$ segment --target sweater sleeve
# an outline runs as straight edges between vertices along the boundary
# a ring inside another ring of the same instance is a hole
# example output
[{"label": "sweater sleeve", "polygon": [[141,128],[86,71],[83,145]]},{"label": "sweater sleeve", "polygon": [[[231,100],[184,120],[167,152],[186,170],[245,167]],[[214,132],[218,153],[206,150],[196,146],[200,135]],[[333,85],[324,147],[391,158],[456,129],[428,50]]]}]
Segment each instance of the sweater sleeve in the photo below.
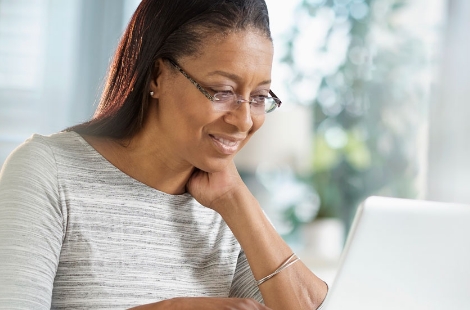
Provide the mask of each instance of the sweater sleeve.
[{"label": "sweater sleeve", "polygon": [[50,309],[54,278],[56,273],[63,238],[64,224],[60,203],[56,165],[52,151],[40,136],[33,136],[13,152],[5,162],[0,173],[0,309]]},{"label": "sweater sleeve", "polygon": [[237,265],[231,287],[229,297],[248,298],[253,298],[259,302],[264,303],[263,299],[255,280],[253,274],[249,265],[245,254],[243,250],[241,250],[238,258]]}]

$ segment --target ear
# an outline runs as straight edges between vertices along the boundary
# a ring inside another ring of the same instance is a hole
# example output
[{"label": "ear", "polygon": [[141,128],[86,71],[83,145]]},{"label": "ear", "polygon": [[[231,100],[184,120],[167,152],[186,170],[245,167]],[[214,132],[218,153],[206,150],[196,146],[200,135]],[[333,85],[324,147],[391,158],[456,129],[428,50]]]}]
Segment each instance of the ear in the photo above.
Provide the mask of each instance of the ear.
[{"label": "ear", "polygon": [[165,64],[164,64],[162,59],[160,58],[155,62],[150,83],[149,91],[152,98],[157,99],[159,98],[161,91],[161,84],[160,82],[162,78],[162,70]]}]

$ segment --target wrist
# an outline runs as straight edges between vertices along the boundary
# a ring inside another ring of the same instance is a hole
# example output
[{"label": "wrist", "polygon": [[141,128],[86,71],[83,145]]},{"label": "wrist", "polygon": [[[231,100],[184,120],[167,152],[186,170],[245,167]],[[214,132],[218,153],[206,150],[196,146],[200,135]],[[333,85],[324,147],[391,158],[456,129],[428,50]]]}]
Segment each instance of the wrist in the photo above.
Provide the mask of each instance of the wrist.
[{"label": "wrist", "polygon": [[217,211],[224,219],[227,222],[234,218],[240,219],[240,217],[250,216],[256,209],[260,208],[258,201],[256,199],[246,187],[239,189],[227,193],[223,196],[213,203],[213,209]]},{"label": "wrist", "polygon": [[232,196],[228,203],[222,207],[220,214],[234,235],[242,246],[242,248],[245,242],[250,242],[253,240],[253,236],[258,236],[274,229],[262,209],[259,203],[251,193],[248,195],[239,195],[239,194]]}]

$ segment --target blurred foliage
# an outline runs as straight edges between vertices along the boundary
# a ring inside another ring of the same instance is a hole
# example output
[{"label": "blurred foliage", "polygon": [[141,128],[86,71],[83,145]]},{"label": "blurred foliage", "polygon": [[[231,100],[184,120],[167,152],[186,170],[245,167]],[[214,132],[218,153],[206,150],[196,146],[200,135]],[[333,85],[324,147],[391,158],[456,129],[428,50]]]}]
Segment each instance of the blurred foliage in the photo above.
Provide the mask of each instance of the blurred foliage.
[{"label": "blurred foliage", "polygon": [[[421,125],[425,123],[427,104],[427,76],[429,67],[425,43],[399,18],[411,1],[399,0],[304,0],[298,9],[298,17],[289,37],[283,61],[290,69],[295,78],[290,84],[304,87],[304,91],[293,87],[290,91],[297,100],[314,107],[314,139],[313,172],[300,177],[314,187],[321,201],[318,217],[341,217],[348,227],[358,204],[369,195],[377,195],[412,198],[417,196],[416,181],[418,170],[417,139]],[[323,31],[318,20],[322,20],[326,28],[326,35],[318,46],[298,42],[302,40],[317,40],[316,31]],[[309,62],[320,63],[312,66],[297,55],[310,55]]]}]

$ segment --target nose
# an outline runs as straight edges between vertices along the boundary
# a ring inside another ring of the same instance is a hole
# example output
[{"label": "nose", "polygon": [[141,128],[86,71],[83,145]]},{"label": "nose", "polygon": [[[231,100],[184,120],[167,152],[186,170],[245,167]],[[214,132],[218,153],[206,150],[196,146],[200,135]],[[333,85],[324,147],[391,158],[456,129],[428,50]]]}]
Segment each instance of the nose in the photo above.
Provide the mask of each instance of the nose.
[{"label": "nose", "polygon": [[227,123],[235,126],[241,132],[247,132],[253,127],[253,123],[249,101],[245,100],[240,100],[237,108],[225,114],[224,119]]}]

